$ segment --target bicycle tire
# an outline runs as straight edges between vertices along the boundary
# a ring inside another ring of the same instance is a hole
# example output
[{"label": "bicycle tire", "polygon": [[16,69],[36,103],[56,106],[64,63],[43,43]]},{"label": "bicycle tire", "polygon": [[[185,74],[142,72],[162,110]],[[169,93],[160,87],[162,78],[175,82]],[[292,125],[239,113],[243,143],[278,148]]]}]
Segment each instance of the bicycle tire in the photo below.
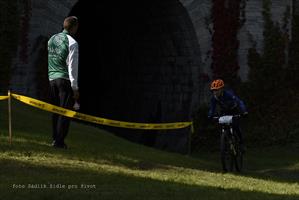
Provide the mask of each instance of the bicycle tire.
[{"label": "bicycle tire", "polygon": [[233,139],[232,137],[233,144],[235,148],[234,157],[235,168],[237,172],[241,172],[243,168],[243,154],[240,147],[239,140],[238,136],[236,135],[234,135]]},{"label": "bicycle tire", "polygon": [[220,153],[222,168],[224,172],[231,171],[233,170],[233,166],[234,160],[230,151],[229,145],[228,142],[228,138],[226,134],[228,133],[224,132],[221,134],[220,147],[221,155]]}]

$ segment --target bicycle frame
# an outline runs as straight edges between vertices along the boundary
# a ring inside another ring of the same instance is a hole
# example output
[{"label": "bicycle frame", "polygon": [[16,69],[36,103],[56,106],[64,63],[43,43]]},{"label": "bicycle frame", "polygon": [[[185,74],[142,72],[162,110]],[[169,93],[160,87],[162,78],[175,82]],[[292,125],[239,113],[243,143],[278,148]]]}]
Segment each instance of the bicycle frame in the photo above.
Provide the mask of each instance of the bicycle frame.
[{"label": "bicycle frame", "polygon": [[237,118],[240,118],[240,115],[226,115],[224,116],[218,117],[214,117],[214,119],[217,119],[218,123],[221,127],[221,147],[220,145],[221,151],[221,158],[222,166],[224,171],[228,171],[227,168],[229,167],[231,172],[233,169],[234,165],[237,171],[241,171],[242,166],[243,162],[243,156],[240,150],[239,145],[239,140],[233,128],[233,120]]},{"label": "bicycle frame", "polygon": [[233,129],[234,128],[230,125],[226,125],[228,126],[222,126],[222,133],[220,134],[225,134],[228,141],[229,147],[229,148],[233,153],[235,156],[237,152],[236,153],[236,149],[234,143],[235,137]]}]

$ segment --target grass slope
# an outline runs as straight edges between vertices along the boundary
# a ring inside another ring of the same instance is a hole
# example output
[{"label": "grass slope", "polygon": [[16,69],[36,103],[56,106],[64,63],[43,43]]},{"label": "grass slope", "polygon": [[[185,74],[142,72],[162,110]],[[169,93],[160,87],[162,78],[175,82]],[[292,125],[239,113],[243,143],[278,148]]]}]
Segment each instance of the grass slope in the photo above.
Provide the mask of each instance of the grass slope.
[{"label": "grass slope", "polygon": [[258,149],[250,149],[246,155],[247,170],[241,174],[221,174],[218,153],[201,153],[197,155],[187,156],[160,151],[140,145],[131,143],[99,129],[89,126],[73,122],[66,141],[69,146],[68,150],[53,149],[49,146],[50,140],[51,125],[50,120],[51,114],[41,111],[13,100],[13,143],[11,147],[8,142],[6,101],[0,103],[0,199],[94,199],[205,199],[209,200],[228,199],[233,200],[278,199],[299,199],[299,169],[298,144],[293,146]]}]

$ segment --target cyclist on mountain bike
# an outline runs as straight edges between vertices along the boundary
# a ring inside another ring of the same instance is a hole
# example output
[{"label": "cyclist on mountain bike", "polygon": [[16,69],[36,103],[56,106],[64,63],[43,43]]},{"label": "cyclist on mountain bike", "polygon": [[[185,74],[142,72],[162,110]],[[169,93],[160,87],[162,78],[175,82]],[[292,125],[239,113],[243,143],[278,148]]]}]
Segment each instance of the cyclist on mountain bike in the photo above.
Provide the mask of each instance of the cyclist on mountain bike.
[{"label": "cyclist on mountain bike", "polygon": [[[214,117],[216,110],[216,108],[217,104],[220,108],[220,114],[223,115],[232,115],[241,114],[245,116],[247,116],[248,113],[245,105],[243,101],[234,94],[233,91],[224,89],[224,84],[223,80],[219,79],[215,79],[211,84],[210,89],[213,93],[210,104],[210,110],[209,108],[208,118],[210,118]],[[233,127],[237,134],[240,140],[240,145],[243,152],[244,152],[244,142],[242,134],[240,128],[238,119],[233,122]]]}]

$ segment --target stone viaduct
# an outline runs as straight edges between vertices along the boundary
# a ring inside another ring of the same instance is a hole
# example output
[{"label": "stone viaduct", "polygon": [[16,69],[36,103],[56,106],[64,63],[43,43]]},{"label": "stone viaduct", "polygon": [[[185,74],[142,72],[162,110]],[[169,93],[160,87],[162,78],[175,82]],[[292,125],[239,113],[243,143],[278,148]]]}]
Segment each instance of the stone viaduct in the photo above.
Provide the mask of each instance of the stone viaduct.
[{"label": "stone viaduct", "polygon": [[[80,27],[76,38],[80,46],[79,84],[81,95],[82,112],[103,117],[119,120],[151,123],[185,121],[191,120],[193,114],[201,103],[206,101],[209,95],[206,90],[207,86],[200,77],[204,74],[210,75],[211,55],[211,42],[213,25],[210,20],[212,0],[151,0],[139,1],[135,0],[118,3],[108,3],[104,1],[62,0],[25,0],[22,6],[20,44],[12,67],[13,71],[11,86],[12,91],[47,100],[47,61],[46,42],[51,35],[61,31],[63,19],[69,15],[75,15],[79,17]],[[246,21],[238,35],[240,42],[239,53],[240,77],[245,81],[248,73],[247,60],[247,51],[250,46],[250,36],[257,41],[258,49],[262,52],[263,44],[263,24],[261,0],[247,0],[245,10]],[[172,151],[187,152],[189,130],[177,130],[165,132],[120,130],[112,128],[113,132],[130,140]],[[283,1],[273,0],[272,8],[274,21],[280,21],[287,6],[292,6],[294,1],[290,0]]]}]

